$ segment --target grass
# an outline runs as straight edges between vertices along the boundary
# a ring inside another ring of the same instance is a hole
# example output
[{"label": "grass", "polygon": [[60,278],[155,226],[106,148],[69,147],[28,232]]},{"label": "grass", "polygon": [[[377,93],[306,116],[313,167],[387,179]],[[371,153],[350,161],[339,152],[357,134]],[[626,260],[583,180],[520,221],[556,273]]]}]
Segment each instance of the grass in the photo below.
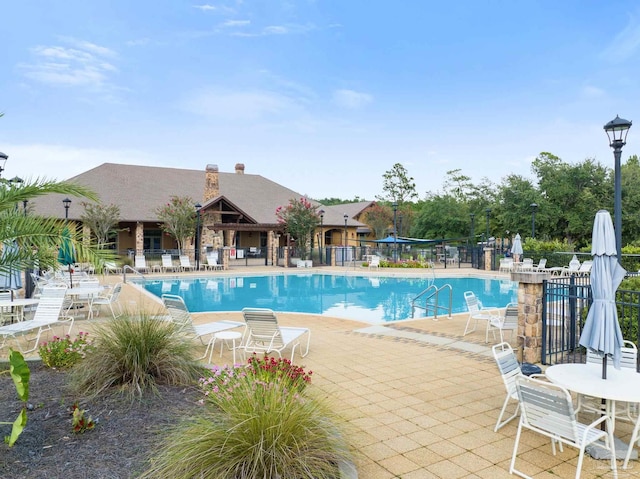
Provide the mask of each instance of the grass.
[{"label": "grass", "polygon": [[310,394],[307,388],[291,387],[291,383],[278,374],[266,379],[263,371],[257,375],[239,367],[237,374],[228,372],[222,375],[219,386],[206,382],[209,394],[204,401],[200,413],[190,418],[186,418],[168,435],[142,478],[169,477],[180,479],[199,477],[213,477],[221,479],[278,478],[336,479],[340,477],[339,464],[351,461],[349,447],[338,425],[340,421],[325,401]]},{"label": "grass", "polygon": [[78,367],[73,368],[71,382],[74,389],[90,397],[107,393],[114,388],[132,398],[141,398],[146,392],[157,392],[156,384],[173,385],[185,385],[194,384],[201,375],[204,368],[193,359],[193,343],[183,335],[173,323],[154,319],[147,313],[142,312],[133,314],[129,313],[118,319],[97,327],[94,334],[94,351],[88,354]]}]

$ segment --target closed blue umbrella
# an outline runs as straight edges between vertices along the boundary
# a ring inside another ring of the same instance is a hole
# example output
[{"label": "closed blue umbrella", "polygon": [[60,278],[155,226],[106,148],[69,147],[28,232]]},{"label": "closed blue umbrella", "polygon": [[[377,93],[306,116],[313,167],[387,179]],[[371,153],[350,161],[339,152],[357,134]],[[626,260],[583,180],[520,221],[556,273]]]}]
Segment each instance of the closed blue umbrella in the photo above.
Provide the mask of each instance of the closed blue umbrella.
[{"label": "closed blue umbrella", "polygon": [[69,229],[65,227],[62,232],[61,242],[59,247],[58,254],[58,262],[63,265],[67,266],[69,270],[70,280],[70,287],[72,287],[72,270],[71,266],[75,263],[75,253],[71,236]]},{"label": "closed blue umbrella", "polygon": [[18,247],[15,241],[10,241],[4,244],[0,261],[3,264],[9,262],[9,269],[0,271],[0,289],[5,290],[14,290],[21,289],[23,286],[21,272],[18,268],[12,268],[13,257],[17,254],[17,249]]},{"label": "closed blue umbrella", "polygon": [[590,274],[593,302],[589,310],[580,339],[579,344],[596,353],[603,358],[603,378],[606,378],[606,372],[607,358],[612,356],[615,369],[620,369],[621,348],[623,344],[623,338],[619,323],[615,299],[615,293],[627,272],[618,263],[614,228],[609,211],[601,210],[595,216],[592,238],[592,249],[593,263]]}]

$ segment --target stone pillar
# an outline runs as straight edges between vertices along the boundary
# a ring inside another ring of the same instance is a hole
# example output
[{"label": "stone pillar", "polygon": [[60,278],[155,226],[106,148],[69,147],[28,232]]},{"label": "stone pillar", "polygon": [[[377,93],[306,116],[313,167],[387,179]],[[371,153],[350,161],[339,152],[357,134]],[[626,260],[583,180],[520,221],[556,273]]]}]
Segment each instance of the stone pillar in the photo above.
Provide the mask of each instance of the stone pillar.
[{"label": "stone pillar", "polygon": [[221,263],[223,267],[223,270],[227,270],[229,269],[230,257],[230,247],[224,247],[222,250],[222,261]]},{"label": "stone pillar", "polygon": [[276,267],[278,264],[278,255],[279,239],[279,235],[274,232],[270,230],[267,234],[267,240],[268,254],[270,255],[271,265]]},{"label": "stone pillar", "polygon": [[492,256],[493,248],[485,247],[484,249],[483,247],[484,255],[484,268],[487,272],[492,270]]},{"label": "stone pillar", "polygon": [[243,163],[237,163],[235,166],[235,170],[236,174],[244,174],[245,166]]},{"label": "stone pillar", "polygon": [[135,245],[136,255],[143,255],[144,245],[144,225],[141,221],[136,223],[135,238],[136,243]]},{"label": "stone pillar", "polygon": [[287,268],[289,267],[289,256],[290,252],[288,247],[284,248],[284,267]]},{"label": "stone pillar", "polygon": [[332,266],[336,266],[336,256],[337,258],[336,252],[336,248],[334,247],[330,247],[329,250],[331,255],[330,264]]},{"label": "stone pillar", "polygon": [[217,197],[220,195],[219,188],[219,174],[218,165],[209,164],[206,166],[204,194],[203,198],[205,203],[212,199]]},{"label": "stone pillar", "polygon": [[542,301],[543,293],[543,281],[551,278],[551,274],[546,272],[515,272],[511,274],[511,280],[519,282],[518,291],[518,328],[517,332],[518,340],[518,352],[521,353],[521,360],[525,362],[534,363],[541,363],[542,331],[542,323],[543,305]]}]

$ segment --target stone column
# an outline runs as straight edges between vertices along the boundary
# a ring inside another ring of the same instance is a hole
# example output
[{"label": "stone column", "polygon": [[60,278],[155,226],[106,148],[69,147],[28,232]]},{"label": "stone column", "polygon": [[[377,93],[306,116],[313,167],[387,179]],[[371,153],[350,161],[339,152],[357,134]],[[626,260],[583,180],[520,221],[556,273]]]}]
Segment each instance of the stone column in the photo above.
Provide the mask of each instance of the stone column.
[{"label": "stone column", "polygon": [[492,270],[492,256],[493,248],[488,247],[484,247],[486,248],[483,248],[484,254],[484,268],[487,272]]},{"label": "stone column", "polygon": [[136,222],[135,238],[136,242],[135,249],[137,255],[142,255],[144,247],[144,226],[142,222]]},{"label": "stone column", "polygon": [[225,271],[229,269],[230,257],[230,247],[224,247],[222,250],[222,261],[221,263]]},{"label": "stone column", "polygon": [[284,250],[284,267],[287,268],[289,267],[289,256],[290,252],[288,247],[285,247]]},{"label": "stone column", "polygon": [[511,274],[511,280],[519,282],[518,291],[518,328],[517,332],[518,342],[518,353],[522,355],[521,361],[532,363],[541,363],[541,357],[542,336],[543,292],[543,281],[551,278],[551,274],[547,272],[515,272]]}]

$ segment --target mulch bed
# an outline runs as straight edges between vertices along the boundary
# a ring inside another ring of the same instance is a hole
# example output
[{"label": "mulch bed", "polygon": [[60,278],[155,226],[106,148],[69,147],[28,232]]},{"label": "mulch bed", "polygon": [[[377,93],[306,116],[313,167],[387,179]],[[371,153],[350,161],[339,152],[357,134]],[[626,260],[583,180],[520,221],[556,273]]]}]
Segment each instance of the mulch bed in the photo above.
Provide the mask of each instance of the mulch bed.
[{"label": "mulch bed", "polygon": [[[39,363],[31,363],[30,396],[27,426],[13,447],[0,442],[0,477],[4,479],[32,478],[55,479],[59,478],[74,479],[116,479],[134,478],[144,470],[147,462],[154,452],[154,445],[164,436],[159,432],[178,422],[181,417],[195,413],[199,407],[195,402],[202,397],[195,388],[159,387],[160,395],[147,395],[140,401],[131,402],[128,398],[118,395],[100,397],[86,401],[70,393],[67,387],[67,373],[46,368]],[[23,405],[17,398],[11,377],[6,373],[0,377],[0,421],[14,422]],[[77,435],[72,430],[71,406],[77,401],[97,423],[95,429]],[[11,425],[0,425],[2,438],[10,433]],[[5,363],[0,369],[9,369]]]}]

